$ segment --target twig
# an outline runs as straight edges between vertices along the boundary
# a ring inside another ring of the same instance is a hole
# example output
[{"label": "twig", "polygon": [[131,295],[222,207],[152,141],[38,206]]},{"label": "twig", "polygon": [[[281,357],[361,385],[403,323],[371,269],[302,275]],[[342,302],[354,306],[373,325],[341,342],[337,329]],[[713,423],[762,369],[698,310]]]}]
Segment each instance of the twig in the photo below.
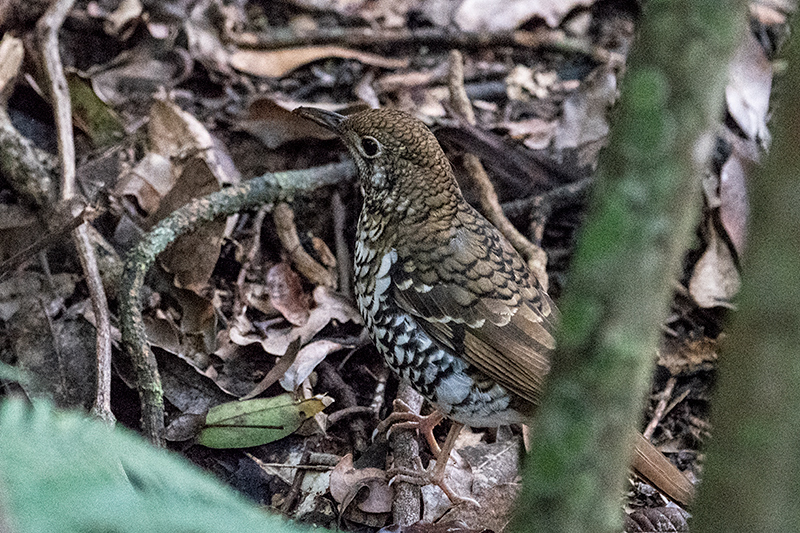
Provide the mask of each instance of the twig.
[{"label": "twig", "polygon": [[239,295],[236,299],[233,315],[237,316],[241,314],[243,303],[247,301],[244,292],[246,277],[261,248],[261,232],[264,219],[266,215],[266,208],[262,207],[253,218],[252,223],[253,231],[252,244],[246,255],[241,268],[237,277],[236,285]]},{"label": "twig", "polygon": [[73,241],[76,246],[89,291],[97,330],[96,341],[96,396],[91,413],[107,423],[113,424],[116,420],[111,408],[111,337],[110,314],[93,244],[89,234],[88,223],[84,223],[73,232]]},{"label": "twig", "polygon": [[274,206],[273,217],[276,227],[276,232],[281,243],[298,271],[314,284],[335,288],[336,284],[336,278],[333,273],[314,259],[303,247],[300,242],[296,226],[294,222],[294,213],[286,202],[281,202]]},{"label": "twig", "polygon": [[[324,390],[328,390],[342,408],[328,416],[328,421],[331,425],[342,418],[355,413],[363,413],[370,417],[369,422],[377,421],[378,413],[367,407],[359,406],[357,396],[351,384],[346,381],[333,365],[325,361],[321,361],[317,367],[318,383]],[[367,449],[369,443],[367,421],[364,417],[355,417],[350,420],[348,435],[356,451],[360,453]]]},{"label": "twig", "polygon": [[175,239],[202,224],[218,217],[288,199],[293,195],[352,179],[357,174],[351,161],[317,168],[268,174],[251,180],[242,185],[221,190],[193,201],[170,214],[145,235],[127,257],[119,294],[120,320],[123,343],[135,366],[142,411],[142,428],[147,438],[157,446],[164,446],[162,433],[164,426],[163,395],[160,378],[154,356],[147,342],[140,304],[140,296],[146,274],[158,255]]},{"label": "twig", "polygon": [[653,415],[647,426],[642,433],[645,439],[650,439],[655,429],[662,419],[666,411],[667,404],[672,395],[677,381],[675,377],[670,377],[664,389],[660,394],[660,398]]},{"label": "twig", "polygon": [[[281,514],[288,516],[295,502],[300,494],[303,481],[307,470],[299,468],[295,470],[294,479],[281,507]],[[310,461],[311,449],[314,445],[310,440],[306,440],[304,444],[304,450],[300,460],[298,466],[306,464]]]},{"label": "twig", "polygon": [[[421,517],[421,490],[419,486],[405,481],[394,482],[395,498],[392,505],[394,523],[403,527],[418,522]],[[415,435],[415,431],[408,429],[398,429],[391,432],[390,443],[394,460],[394,467],[400,469],[413,470],[417,467],[419,460],[419,444]],[[419,414],[423,403],[423,397],[404,381],[400,382],[397,398],[402,401],[415,413]]]},{"label": "twig", "polygon": [[501,206],[506,217],[511,218],[522,216],[531,217],[528,233],[533,242],[540,243],[544,233],[544,227],[554,211],[588,200],[589,189],[594,182],[593,178],[584,178],[552,189],[544,193],[526,198],[505,203]]},{"label": "twig", "polygon": [[[495,190],[480,160],[473,154],[465,154],[463,162],[477,189],[482,209],[488,220],[498,228],[501,232],[521,254],[545,290],[548,288],[548,277],[545,269],[547,260],[546,254],[540,247],[533,244],[513,226],[503,213]],[[475,125],[475,116],[464,87],[463,64],[462,56],[456,49],[450,52],[449,63],[448,86],[450,93],[450,103],[454,110],[462,116],[470,125]]]},{"label": "twig", "polygon": [[601,61],[605,59],[609,52],[590,45],[584,40],[565,37],[563,32],[546,29],[534,32],[526,31],[474,32],[451,31],[438,27],[432,28],[376,30],[370,28],[326,28],[313,32],[300,33],[279,28],[270,28],[270,32],[258,33],[243,33],[226,32],[225,40],[240,46],[267,49],[275,49],[311,45],[340,44],[353,47],[380,46],[386,48],[393,48],[404,45],[418,46],[423,45],[465,49],[517,46],[521,47],[547,49],[569,53],[582,53]]},{"label": "twig", "polygon": [[[37,32],[44,62],[45,71],[50,84],[50,90],[58,135],[58,147],[61,172],[61,185],[60,196],[63,203],[67,204],[76,197],[76,181],[75,150],[72,126],[71,102],[58,47],[58,32],[72,7],[75,0],[57,0],[45,13],[37,23]],[[94,250],[87,229],[87,222],[83,222],[72,234],[87,284],[97,327],[96,346],[97,373],[96,396],[92,411],[98,417],[112,424],[116,421],[111,409],[111,337],[110,314]]]},{"label": "twig", "polygon": [[338,191],[334,191],[331,200],[332,211],[337,264],[339,275],[339,291],[348,297],[353,294],[352,284],[353,276],[353,264],[345,237],[344,232],[346,225],[346,209],[341,199],[341,195]]},{"label": "twig", "polygon": [[353,416],[365,416],[375,420],[376,414],[369,406],[360,406],[356,405],[335,411],[328,416],[328,422],[329,426],[332,426],[344,419]]},{"label": "twig", "polygon": [[56,125],[58,133],[58,148],[61,171],[61,199],[69,199],[74,196],[75,178],[75,156],[74,139],[72,133],[71,105],[69,97],[68,87],[60,57],[58,45],[58,32],[75,0],[56,0],[36,24],[38,37],[44,61],[45,72],[50,84],[52,103],[54,108]]}]

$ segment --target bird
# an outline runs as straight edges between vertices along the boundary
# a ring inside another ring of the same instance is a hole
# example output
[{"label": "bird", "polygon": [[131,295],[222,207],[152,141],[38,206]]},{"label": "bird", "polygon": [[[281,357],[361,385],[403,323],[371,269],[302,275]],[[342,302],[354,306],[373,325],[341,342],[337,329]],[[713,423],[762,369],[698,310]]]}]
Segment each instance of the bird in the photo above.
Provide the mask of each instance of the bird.
[{"label": "bird", "polygon": [[[295,113],[339,135],[357,166],[363,202],[357,225],[354,258],[354,287],[357,304],[373,343],[390,368],[439,410],[424,426],[430,443],[436,445],[430,427],[446,416],[454,423],[428,480],[438,484],[452,500],[459,499],[444,482],[444,469],[458,433],[464,425],[479,428],[527,422],[540,400],[555,344],[554,332],[558,322],[558,310],[545,289],[516,250],[500,232],[465,200],[447,157],[429,127],[409,113],[394,109],[370,109],[346,115],[316,108],[299,107]],[[679,486],[671,497],[684,504],[692,483],[642,436],[637,442],[637,459],[644,454],[644,468],[679,476],[665,483]],[[643,472],[643,477],[653,482],[654,473]]]}]

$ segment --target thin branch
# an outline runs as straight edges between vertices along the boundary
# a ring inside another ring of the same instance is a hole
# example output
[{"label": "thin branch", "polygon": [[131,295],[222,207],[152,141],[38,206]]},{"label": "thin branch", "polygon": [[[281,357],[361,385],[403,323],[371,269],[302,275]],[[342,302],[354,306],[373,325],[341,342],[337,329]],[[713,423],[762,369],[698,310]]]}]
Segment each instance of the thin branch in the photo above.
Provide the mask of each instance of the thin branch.
[{"label": "thin branch", "polygon": [[[540,247],[533,244],[511,224],[504,214],[494,187],[478,157],[473,154],[466,154],[463,159],[464,165],[471,177],[473,183],[477,188],[482,210],[490,222],[497,227],[525,259],[529,267],[544,288],[548,289],[548,277],[546,271],[547,258],[545,253]],[[456,49],[450,52],[449,63],[448,86],[450,93],[450,103],[454,110],[465,119],[468,124],[475,125],[476,121],[472,107],[464,87],[463,60],[461,55]]]},{"label": "thin branch", "polygon": [[296,226],[294,222],[294,213],[290,206],[283,201],[274,206],[273,219],[276,226],[276,233],[284,248],[298,271],[314,284],[335,288],[336,284],[336,278],[333,272],[314,259],[303,247],[300,241]]},{"label": "thin branch", "polygon": [[158,255],[178,237],[215,218],[289,199],[293,195],[353,179],[357,173],[351,161],[312,169],[291,171],[269,174],[253,179],[242,185],[221,190],[193,201],[170,214],[145,235],[127,257],[119,294],[120,320],[123,343],[134,364],[142,409],[142,429],[148,439],[157,446],[164,446],[163,433],[164,425],[163,392],[155,358],[147,342],[140,303],[140,296],[146,275]]},{"label": "thin branch", "polygon": [[[392,504],[392,510],[394,523],[404,527],[418,522],[422,515],[420,486],[404,481],[399,480],[394,483],[395,491],[395,497]],[[416,469],[419,462],[419,443],[416,438],[415,431],[410,429],[392,429],[390,439],[390,443],[394,460],[394,467],[412,471]],[[407,405],[412,413],[419,414],[424,400],[407,382],[401,381],[398,391],[397,398]]]},{"label": "thin branch", "polygon": [[659,401],[654,411],[654,414],[642,434],[648,440],[651,438],[653,433],[665,414],[667,406],[675,387],[677,380],[673,375],[668,380],[664,390],[661,392]]},{"label": "thin branch", "polygon": [[[57,0],[37,23],[37,31],[44,61],[45,71],[50,83],[50,90],[55,116],[61,172],[61,199],[66,205],[76,197],[76,178],[75,153],[70,96],[60,57],[58,45],[58,33],[67,15],[74,4],[74,0]],[[89,291],[97,328],[96,349],[97,371],[96,397],[92,412],[104,420],[112,423],[116,420],[111,410],[110,399],[111,369],[111,337],[110,314],[95,254],[88,233],[86,221],[73,231],[72,237],[78,253]]]},{"label": "thin branch", "polygon": [[37,33],[44,60],[45,71],[50,84],[50,89],[55,115],[55,120],[58,133],[58,147],[60,164],[62,173],[61,180],[61,199],[70,199],[74,196],[75,178],[75,154],[74,139],[72,133],[71,105],[67,83],[60,57],[58,45],[58,33],[68,13],[74,4],[74,0],[56,0],[37,23]]},{"label": "thin branch", "polygon": [[349,297],[353,294],[352,282],[353,278],[353,262],[344,233],[346,225],[346,209],[344,204],[338,191],[334,191],[331,200],[332,215],[334,228],[335,250],[339,275],[339,291],[343,294]]}]

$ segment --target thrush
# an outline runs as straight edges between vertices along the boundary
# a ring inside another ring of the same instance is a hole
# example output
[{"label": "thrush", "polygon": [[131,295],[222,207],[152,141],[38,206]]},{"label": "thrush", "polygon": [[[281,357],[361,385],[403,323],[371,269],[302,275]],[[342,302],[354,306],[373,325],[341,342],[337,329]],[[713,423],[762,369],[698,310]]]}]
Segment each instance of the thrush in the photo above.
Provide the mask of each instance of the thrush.
[{"label": "thrush", "polygon": [[[368,110],[346,116],[314,108],[300,108],[295,112],[339,134],[358,167],[364,203],[358,219],[354,274],[357,303],[371,338],[389,367],[454,423],[432,477],[444,488],[443,471],[461,425],[488,427],[525,422],[538,402],[555,343],[553,335],[558,310],[542,286],[504,236],[463,198],[451,165],[432,132],[409,113],[388,109]],[[650,466],[680,477],[673,484],[683,485],[677,492],[690,490],[692,484],[642,436],[636,447],[645,449]],[[673,499],[685,502],[687,498],[673,495]],[[652,481],[653,473],[643,475]]]}]

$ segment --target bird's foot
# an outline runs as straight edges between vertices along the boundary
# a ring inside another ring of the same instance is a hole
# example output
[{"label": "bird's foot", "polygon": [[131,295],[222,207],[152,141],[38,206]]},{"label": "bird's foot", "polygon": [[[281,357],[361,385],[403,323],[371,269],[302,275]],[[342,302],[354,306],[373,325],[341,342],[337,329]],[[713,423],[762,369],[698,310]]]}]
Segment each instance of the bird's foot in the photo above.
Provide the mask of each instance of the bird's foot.
[{"label": "bird's foot", "polygon": [[452,503],[456,504],[469,502],[479,506],[478,502],[472,498],[458,496],[447,484],[445,478],[445,472],[458,435],[464,425],[457,423],[453,423],[443,447],[440,448],[433,435],[433,428],[443,419],[443,415],[438,411],[424,417],[412,412],[401,400],[394,400],[395,411],[380,425],[384,427],[391,425],[392,429],[400,428],[417,429],[419,433],[425,435],[430,447],[436,458],[435,466],[428,469],[424,468],[419,457],[416,457],[416,470],[404,468],[394,468],[389,470],[388,474],[392,476],[390,484],[396,481],[403,481],[421,486],[430,485],[436,485],[442,490]]},{"label": "bird's foot", "polygon": [[432,453],[438,457],[441,453],[441,449],[436,440],[433,434],[433,430],[444,418],[441,412],[437,411],[425,416],[412,412],[411,408],[402,400],[396,399],[393,403],[393,412],[385,419],[380,423],[376,429],[376,433],[386,432],[388,437],[394,429],[410,429],[417,430],[420,435],[424,436],[429,446]]},{"label": "bird's foot", "polygon": [[[459,496],[449,487],[445,479],[445,468],[438,468],[441,461],[437,459],[436,465],[428,469],[423,469],[420,459],[417,470],[406,469],[402,468],[392,468],[387,472],[391,477],[389,485],[395,482],[405,482],[420,486],[435,485],[440,488],[453,504],[457,505],[466,503],[470,503],[480,507],[480,504],[472,498]],[[447,461],[443,461],[446,467]]]}]

